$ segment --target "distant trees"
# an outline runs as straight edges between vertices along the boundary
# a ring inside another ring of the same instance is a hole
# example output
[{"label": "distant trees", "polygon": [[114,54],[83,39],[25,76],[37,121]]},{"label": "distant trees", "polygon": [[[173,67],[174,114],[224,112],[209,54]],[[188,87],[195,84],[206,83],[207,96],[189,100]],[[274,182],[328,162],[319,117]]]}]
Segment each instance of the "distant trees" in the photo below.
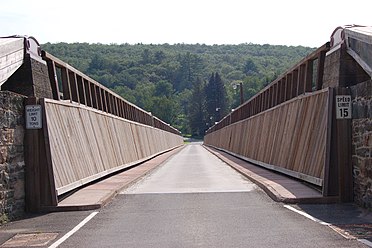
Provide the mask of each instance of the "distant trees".
[{"label": "distant trees", "polygon": [[220,120],[227,113],[228,105],[227,96],[224,84],[219,74],[216,72],[211,75],[207,83],[199,78],[193,85],[191,93],[191,98],[189,104],[189,109],[188,113],[191,132],[193,136],[199,137],[203,136],[206,130]]},{"label": "distant trees", "polygon": [[48,43],[41,45],[42,49],[58,57],[104,85],[110,88],[129,101],[150,112],[177,128],[185,134],[189,133],[196,136],[203,136],[205,130],[226,115],[229,109],[234,108],[239,104],[239,94],[232,87],[235,81],[243,82],[244,91],[244,99],[247,100],[278,75],[304,57],[313,50],[312,48],[246,44],[234,45],[216,45],[210,46],[203,44],[148,45],[140,44],[132,45],[128,44],[114,45],[79,43],[68,44],[64,43],[52,44]]},{"label": "distant trees", "polygon": [[205,91],[206,107],[207,116],[212,123],[213,124],[219,121],[226,115],[228,107],[227,96],[226,89],[225,91],[225,86],[219,74],[216,72],[211,75],[207,84],[205,87]]},{"label": "distant trees", "polygon": [[207,125],[209,125],[207,118],[206,105],[205,82],[199,77],[193,85],[191,93],[191,96],[188,108],[189,123],[192,136],[198,137],[202,137],[207,129]]}]

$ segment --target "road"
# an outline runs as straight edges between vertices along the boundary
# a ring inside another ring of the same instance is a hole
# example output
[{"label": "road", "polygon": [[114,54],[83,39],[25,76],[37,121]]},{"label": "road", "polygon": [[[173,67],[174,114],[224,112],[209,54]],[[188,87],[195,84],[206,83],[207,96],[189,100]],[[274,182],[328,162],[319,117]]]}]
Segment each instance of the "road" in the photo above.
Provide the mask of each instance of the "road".
[{"label": "road", "polygon": [[[329,227],[318,223],[291,210],[281,203],[274,202],[258,187],[225,164],[198,144],[190,144],[154,172],[120,194],[107,206],[98,212],[90,212],[56,213],[25,221],[33,224],[33,230],[37,227],[42,231],[48,230],[57,233],[66,233],[80,223],[85,217],[90,216],[89,220],[79,226],[81,228],[52,247],[139,247],[143,248],[170,247],[368,247],[356,240],[348,240]],[[48,223],[48,228],[43,228],[43,224]],[[16,223],[13,228],[21,228]],[[307,206],[310,212],[314,207]]]},{"label": "road", "polygon": [[320,225],[283,207],[283,204],[273,202],[268,196],[251,182],[246,179],[208,152],[201,145],[189,145],[151,175],[118,196],[112,204],[103,210],[80,230],[61,245],[61,247],[199,247],[364,247],[356,241],[348,241],[328,227]]}]

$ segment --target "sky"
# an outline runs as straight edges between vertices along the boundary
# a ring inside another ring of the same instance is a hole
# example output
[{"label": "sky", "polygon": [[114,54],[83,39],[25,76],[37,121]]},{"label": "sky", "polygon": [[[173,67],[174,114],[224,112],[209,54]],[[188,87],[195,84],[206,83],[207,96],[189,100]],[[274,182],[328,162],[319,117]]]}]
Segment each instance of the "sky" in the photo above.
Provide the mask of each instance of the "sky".
[{"label": "sky", "polygon": [[372,18],[371,14],[372,0],[341,0],[337,1],[331,0],[206,0],[106,0],[102,1],[88,0],[0,0],[0,37],[14,35],[25,35],[35,37],[40,43],[79,42],[111,44],[135,43],[152,44],[173,44],[177,43],[196,44],[238,44],[245,43],[277,45],[319,47],[328,41],[334,29],[339,26],[353,24],[372,26]]}]

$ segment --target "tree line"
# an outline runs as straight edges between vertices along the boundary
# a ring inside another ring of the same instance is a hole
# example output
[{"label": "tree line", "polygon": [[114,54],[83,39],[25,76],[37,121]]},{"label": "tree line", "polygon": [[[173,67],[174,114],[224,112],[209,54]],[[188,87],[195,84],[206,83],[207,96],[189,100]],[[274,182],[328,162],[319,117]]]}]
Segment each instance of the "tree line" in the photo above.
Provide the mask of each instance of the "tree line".
[{"label": "tree line", "polygon": [[221,119],[232,109],[237,107],[240,102],[239,91],[233,86],[239,83],[243,84],[244,99],[248,99],[298,61],[314,50],[313,48],[298,46],[281,46],[249,44],[231,45],[179,44],[163,44],[159,45],[149,44],[117,44],[59,43],[53,44],[47,43],[42,45],[42,49],[58,57],[112,90],[127,100],[152,113],[156,116],[180,130],[184,134],[189,134],[200,137],[204,135],[205,130]]}]

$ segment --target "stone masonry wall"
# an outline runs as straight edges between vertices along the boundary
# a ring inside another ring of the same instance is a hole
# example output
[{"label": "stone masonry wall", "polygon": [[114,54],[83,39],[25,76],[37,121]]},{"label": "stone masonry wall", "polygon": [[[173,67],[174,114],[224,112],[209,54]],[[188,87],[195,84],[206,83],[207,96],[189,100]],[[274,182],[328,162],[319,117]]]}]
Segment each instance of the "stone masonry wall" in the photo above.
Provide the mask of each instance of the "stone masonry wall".
[{"label": "stone masonry wall", "polygon": [[354,201],[361,206],[368,208],[372,208],[372,93],[372,81],[371,80],[351,87],[353,105],[352,136],[352,158],[354,182]]},{"label": "stone masonry wall", "polygon": [[23,146],[24,138],[24,97],[15,93],[4,91],[0,91],[0,225],[10,220],[16,219],[20,217],[24,214],[25,204],[24,175],[25,164],[24,157],[24,150]]}]

